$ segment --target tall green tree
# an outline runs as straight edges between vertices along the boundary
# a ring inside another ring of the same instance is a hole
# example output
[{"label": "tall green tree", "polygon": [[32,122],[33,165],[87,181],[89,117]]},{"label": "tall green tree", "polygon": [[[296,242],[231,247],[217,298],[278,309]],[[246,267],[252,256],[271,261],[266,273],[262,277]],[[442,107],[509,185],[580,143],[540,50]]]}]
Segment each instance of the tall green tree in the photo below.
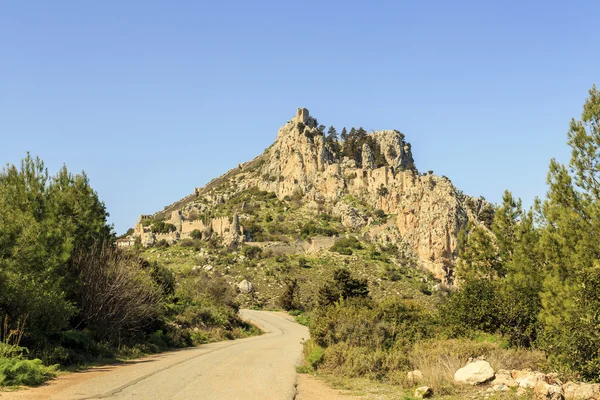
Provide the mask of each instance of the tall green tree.
[{"label": "tall green tree", "polygon": [[499,276],[503,275],[503,271],[498,246],[492,233],[482,226],[469,223],[465,234],[467,239],[463,239],[459,250],[458,277],[459,280],[479,279],[493,279]]},{"label": "tall green tree", "polygon": [[[514,225],[509,229],[497,230],[498,241],[506,244],[499,247],[506,252],[503,260],[505,276],[499,283],[499,315],[501,331],[510,339],[513,344],[522,347],[530,347],[534,345],[539,330],[538,317],[541,308],[540,297],[544,275],[544,269],[539,253],[539,232],[534,223],[534,214],[532,209],[527,212],[520,211]],[[506,212],[497,212],[494,222],[494,226],[498,226],[499,221],[506,221]],[[517,204],[521,202],[511,203],[510,198],[506,198],[504,204]],[[512,239],[511,243],[501,232],[506,232]]]},{"label": "tall green tree", "polygon": [[72,259],[77,252],[89,249],[94,244],[113,240],[112,228],[107,224],[108,213],[84,174],[72,176],[64,166],[57,175],[50,177],[42,161],[28,155],[21,163],[20,169],[13,165],[6,166],[0,176],[0,315],[7,315],[13,321],[27,317],[27,330],[31,335],[43,338],[68,326],[69,322],[77,313],[76,288],[79,278]]},{"label": "tall green tree", "polygon": [[515,199],[510,191],[505,191],[503,195],[502,204],[496,209],[492,226],[492,230],[497,240],[499,255],[502,260],[508,260],[512,257],[517,239],[517,232],[522,212],[522,204],[520,199]]},{"label": "tall green tree", "polygon": [[542,305],[540,320],[543,331],[540,343],[548,352],[555,365],[587,379],[600,380],[600,305],[595,294],[600,291],[600,282],[598,278],[598,261],[600,257],[600,130],[600,93],[593,85],[585,102],[580,120],[572,119],[568,135],[568,143],[572,150],[569,168],[552,159],[548,176],[549,189],[546,200],[539,205],[539,213],[543,216],[544,224],[540,239],[540,248],[547,270],[541,297]]}]

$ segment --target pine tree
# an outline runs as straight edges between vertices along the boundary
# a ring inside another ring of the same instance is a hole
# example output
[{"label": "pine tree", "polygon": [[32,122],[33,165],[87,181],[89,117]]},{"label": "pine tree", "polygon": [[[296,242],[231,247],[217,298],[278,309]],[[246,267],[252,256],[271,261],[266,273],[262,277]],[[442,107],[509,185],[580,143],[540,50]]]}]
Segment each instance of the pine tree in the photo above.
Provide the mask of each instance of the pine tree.
[{"label": "pine tree", "polygon": [[336,141],[338,140],[337,131],[335,127],[334,126],[330,126],[328,130],[328,137],[327,135],[328,140]]},{"label": "pine tree", "polygon": [[458,280],[483,279],[491,280],[502,274],[502,270],[500,260],[498,247],[495,243],[492,233],[478,225],[469,224],[467,228],[467,235],[459,251],[460,259],[458,266]]},{"label": "pine tree", "polygon": [[344,126],[341,132],[340,137],[342,141],[346,141],[346,140],[348,136],[347,130]]},{"label": "pine tree", "polygon": [[500,257],[504,260],[509,260],[513,253],[516,240],[516,233],[522,212],[521,204],[522,204],[520,199],[514,199],[512,195],[509,191],[505,191],[503,195],[503,201],[501,206],[496,209],[492,226],[492,230],[496,237],[499,249]]},{"label": "pine tree", "polygon": [[[502,333],[506,335],[514,345],[522,347],[529,347],[534,345],[539,330],[538,317],[541,308],[540,297],[544,275],[542,263],[539,254],[539,230],[535,228],[533,209],[526,212],[519,211],[518,220],[511,229],[499,230],[496,234],[499,242],[508,243],[507,238],[500,232],[505,232],[513,238],[508,256],[505,255],[503,269],[507,275],[499,284],[499,295],[500,299],[499,316]],[[511,202],[511,198],[506,197],[505,201],[496,214],[494,224],[495,228],[506,221],[506,215],[515,215],[511,212],[501,212],[505,204],[519,204]]]},{"label": "pine tree", "polygon": [[600,249],[599,233],[600,226],[600,94],[594,85],[585,103],[580,121],[571,120],[568,142],[572,150],[569,168],[552,159],[548,176],[549,189],[546,200],[537,209],[545,219],[540,239],[540,250],[548,269],[541,296],[542,306],[540,321],[543,331],[540,343],[548,352],[555,365],[567,371],[579,374],[587,379],[600,380],[600,320],[598,294],[600,287],[599,271]]}]

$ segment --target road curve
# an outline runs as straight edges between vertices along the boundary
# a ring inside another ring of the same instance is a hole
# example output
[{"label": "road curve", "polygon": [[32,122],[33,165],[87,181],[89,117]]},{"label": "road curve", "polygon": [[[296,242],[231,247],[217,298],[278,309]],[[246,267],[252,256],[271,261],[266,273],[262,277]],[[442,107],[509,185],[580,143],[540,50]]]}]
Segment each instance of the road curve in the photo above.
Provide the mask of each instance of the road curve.
[{"label": "road curve", "polygon": [[53,400],[134,399],[162,399],[185,400],[192,399],[215,400],[236,400],[240,399],[283,400],[294,399],[297,375],[294,367],[300,359],[302,350],[301,341],[309,336],[306,328],[289,320],[284,314],[264,311],[240,310],[243,318],[261,327],[266,333],[260,336],[232,341],[208,344],[195,348],[167,353],[104,373],[54,393],[49,398]]}]

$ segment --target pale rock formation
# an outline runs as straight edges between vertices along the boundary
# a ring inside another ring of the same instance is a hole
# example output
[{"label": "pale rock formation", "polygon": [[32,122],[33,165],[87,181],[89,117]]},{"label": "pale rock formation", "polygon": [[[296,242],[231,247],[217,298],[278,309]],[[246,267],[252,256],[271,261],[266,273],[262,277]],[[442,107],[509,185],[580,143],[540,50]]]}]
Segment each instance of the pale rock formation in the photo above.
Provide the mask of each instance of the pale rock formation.
[{"label": "pale rock formation", "polygon": [[237,286],[241,294],[248,294],[252,292],[253,290],[253,286],[249,281],[245,280],[242,280]]},{"label": "pale rock formation", "polygon": [[366,143],[364,143],[362,149],[362,153],[361,157],[362,159],[362,165],[364,169],[371,169],[371,170],[375,168],[375,160],[373,152],[370,146]]},{"label": "pale rock formation", "polygon": [[[466,196],[460,194],[447,178],[430,175],[419,175],[415,168],[410,146],[405,140],[404,135],[397,131],[387,130],[372,133],[374,142],[387,162],[387,166],[375,168],[373,149],[365,144],[362,149],[363,168],[358,168],[356,162],[346,157],[339,159],[326,145],[305,108],[299,114],[280,129],[276,141],[263,155],[264,163],[261,168],[260,176],[277,177],[269,180],[257,179],[256,183],[261,189],[275,192],[280,199],[298,192],[311,200],[317,196],[334,204],[348,194],[365,201],[374,208],[379,208],[389,214],[396,215],[396,224],[402,239],[410,243],[421,267],[431,271],[438,278],[451,284],[453,280],[453,268],[457,256],[458,232],[465,227],[469,218],[477,222],[476,215],[470,215],[464,203]],[[343,209],[344,226],[358,230],[366,223],[346,206],[336,206],[338,214]]]},{"label": "pale rock formation", "polygon": [[343,159],[341,163],[341,168],[344,170],[351,169],[355,169],[357,168],[356,161],[347,157],[343,157]]},{"label": "pale rock formation", "polygon": [[563,385],[564,395],[566,400],[600,400],[600,384],[578,383],[568,382]]},{"label": "pale rock formation", "polygon": [[522,371],[516,370],[518,371],[511,371],[511,375],[515,381],[520,387],[528,389],[533,389],[539,381],[544,380],[544,374],[540,372],[534,372],[530,370],[520,370]]},{"label": "pale rock formation", "polygon": [[[367,219],[358,208],[344,200],[345,196],[352,196],[373,209],[382,209],[395,225],[395,229],[372,236],[378,240],[385,237],[387,241],[408,243],[421,268],[431,271],[439,279],[451,285],[454,281],[454,268],[457,258],[458,233],[465,228],[468,221],[480,224],[477,212],[472,211],[468,205],[475,204],[480,208],[484,201],[476,201],[458,191],[447,178],[433,175],[422,175],[416,170],[410,146],[403,134],[395,130],[384,130],[371,133],[371,140],[361,148],[362,164],[335,152],[336,146],[326,141],[307,109],[301,108],[294,117],[279,129],[276,141],[260,156],[229,171],[222,176],[214,179],[203,188],[196,188],[193,194],[166,208],[162,213],[183,209],[192,197],[204,205],[184,211],[202,212],[225,201],[237,192],[253,187],[275,193],[279,199],[301,195],[307,202],[314,201],[331,209],[340,216],[345,227],[352,230],[359,230],[365,227]],[[243,240],[243,232],[238,233],[235,224],[228,226],[230,234],[224,235],[224,226],[217,221],[200,227],[204,238],[216,232],[228,245]],[[184,214],[181,224],[182,238],[191,227]],[[216,190],[224,183],[229,183],[229,192]],[[377,168],[374,160],[383,161],[388,165]]]},{"label": "pale rock formation", "polygon": [[414,396],[415,398],[420,399],[429,398],[433,396],[433,391],[430,387],[426,386],[423,386],[416,389],[415,388]]},{"label": "pale rock formation", "polygon": [[508,385],[500,384],[496,384],[498,385],[494,385],[491,387],[491,391],[496,392],[505,392],[510,391],[510,387],[506,386]]},{"label": "pale rock formation", "polygon": [[389,166],[396,169],[410,169],[414,168],[414,161],[412,155],[410,144],[404,141],[404,135],[398,131],[394,130],[383,130],[374,132],[373,135],[375,140],[378,144]]},{"label": "pale rock formation", "polygon": [[533,390],[534,398],[536,400],[564,400],[564,393],[561,385],[548,383],[543,380],[539,380],[536,384]]},{"label": "pale rock formation", "polygon": [[333,215],[337,217],[341,217],[341,221],[344,226],[345,227],[353,230],[357,230],[365,226],[366,222],[364,218],[360,215],[357,209],[343,202],[340,202],[334,207],[333,211]]},{"label": "pale rock formation", "polygon": [[494,371],[488,362],[483,360],[477,360],[468,364],[464,367],[456,371],[454,375],[455,382],[473,385],[477,385],[488,381],[494,378]]},{"label": "pale rock formation", "polygon": [[491,385],[503,385],[509,387],[516,387],[520,385],[512,378],[512,377],[510,372],[506,370],[502,369],[496,372],[494,380],[491,383]]}]

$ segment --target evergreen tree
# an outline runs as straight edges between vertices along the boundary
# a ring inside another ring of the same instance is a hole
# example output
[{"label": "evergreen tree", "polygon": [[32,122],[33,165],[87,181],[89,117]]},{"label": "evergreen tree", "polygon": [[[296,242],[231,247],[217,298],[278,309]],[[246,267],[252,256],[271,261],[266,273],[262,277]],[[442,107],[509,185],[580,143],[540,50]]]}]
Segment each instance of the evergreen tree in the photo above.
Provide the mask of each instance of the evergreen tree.
[{"label": "evergreen tree", "polygon": [[[499,242],[507,243],[506,247],[510,247],[509,256],[505,256],[503,268],[507,276],[500,282],[499,291],[500,302],[499,313],[499,318],[501,322],[501,330],[515,346],[528,347],[534,345],[539,330],[538,315],[541,309],[540,296],[544,275],[541,259],[539,255],[539,231],[534,224],[533,210],[526,213],[519,211],[519,220],[512,228],[500,230],[496,234]],[[511,197],[506,197],[505,202],[496,214],[494,226],[497,227],[507,220],[506,215],[513,215],[512,211],[504,212],[500,210],[514,210],[511,206],[507,209],[503,206],[515,204],[519,205],[520,201],[513,203]],[[505,235],[512,235],[514,241],[509,245]]]},{"label": "evergreen tree", "polygon": [[344,127],[341,132],[340,137],[342,141],[346,141],[346,140],[348,136],[347,130],[346,127]]},{"label": "evergreen tree", "polygon": [[599,272],[600,244],[598,233],[600,229],[600,94],[594,85],[585,103],[580,121],[571,120],[568,142],[572,149],[570,169],[554,160],[550,163],[548,182],[550,187],[545,201],[539,205],[539,211],[545,220],[540,239],[540,252],[548,269],[541,296],[542,306],[540,321],[543,331],[540,343],[547,351],[556,366],[589,379],[600,380],[600,319],[598,295],[600,288]]},{"label": "evergreen tree", "polygon": [[509,191],[505,191],[503,195],[503,201],[501,206],[496,210],[492,226],[492,230],[496,237],[501,259],[506,261],[512,257],[516,240],[516,233],[522,212],[521,203],[521,199],[514,199],[512,195]]},{"label": "evergreen tree", "polygon": [[327,137],[328,141],[337,141],[338,139],[337,131],[334,126],[330,126],[328,130],[328,132]]},{"label": "evergreen tree", "polygon": [[478,225],[469,224],[467,228],[467,236],[462,245],[459,252],[460,258],[458,266],[458,278],[461,280],[476,279],[486,279],[490,280],[503,274],[498,247],[495,243],[492,233]]},{"label": "evergreen tree", "polygon": [[326,145],[327,143],[330,150],[331,150],[334,156],[335,157],[339,156],[341,150],[341,146],[339,142],[337,132],[335,128],[336,127],[330,126],[326,138]]}]

